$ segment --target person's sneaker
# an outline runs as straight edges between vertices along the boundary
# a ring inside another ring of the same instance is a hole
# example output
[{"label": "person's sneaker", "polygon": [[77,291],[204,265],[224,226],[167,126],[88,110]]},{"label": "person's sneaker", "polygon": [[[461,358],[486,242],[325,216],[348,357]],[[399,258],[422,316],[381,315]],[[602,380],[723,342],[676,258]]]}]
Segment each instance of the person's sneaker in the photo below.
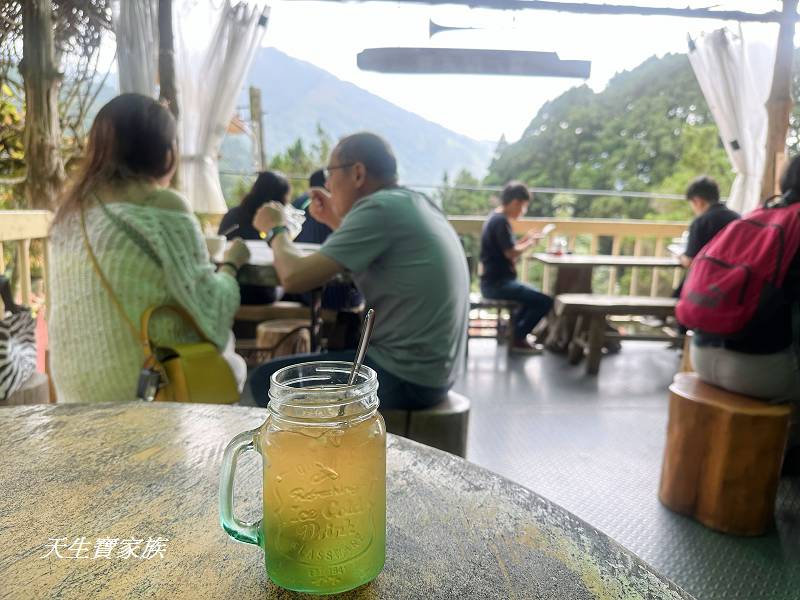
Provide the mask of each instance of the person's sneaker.
[{"label": "person's sneaker", "polygon": [[527,339],[523,338],[514,340],[511,347],[511,352],[513,353],[531,355],[538,355],[543,353],[543,346],[540,344],[530,343]]}]

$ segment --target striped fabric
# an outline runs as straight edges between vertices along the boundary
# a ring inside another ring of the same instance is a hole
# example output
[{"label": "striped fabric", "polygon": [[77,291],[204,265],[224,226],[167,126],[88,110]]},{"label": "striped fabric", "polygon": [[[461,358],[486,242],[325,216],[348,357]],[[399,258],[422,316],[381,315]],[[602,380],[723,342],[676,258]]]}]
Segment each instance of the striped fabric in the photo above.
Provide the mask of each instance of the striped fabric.
[{"label": "striped fabric", "polygon": [[24,310],[16,313],[11,313],[0,321],[0,401],[5,401],[27,381],[35,371],[37,359],[35,341],[35,322],[29,310]]}]

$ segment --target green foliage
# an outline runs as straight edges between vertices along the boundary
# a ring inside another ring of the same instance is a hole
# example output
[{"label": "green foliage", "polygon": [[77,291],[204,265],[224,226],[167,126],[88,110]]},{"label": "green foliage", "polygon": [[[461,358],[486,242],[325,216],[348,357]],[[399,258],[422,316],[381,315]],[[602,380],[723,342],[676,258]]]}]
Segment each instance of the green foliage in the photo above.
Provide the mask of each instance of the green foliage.
[{"label": "green foliage", "polygon": [[[616,75],[603,92],[596,94],[585,85],[573,88],[558,98],[545,104],[530,124],[520,141],[505,148],[493,162],[485,183],[500,185],[511,179],[520,179],[533,187],[549,187],[682,193],[692,177],[706,173],[718,179],[725,195],[734,177],[707,106],[685,55],[668,55],[662,59],[651,58],[632,71]],[[549,216],[566,211],[576,217],[651,218],[663,211],[684,215],[684,207],[680,202],[610,197],[580,196],[570,200],[568,211],[562,197],[539,193],[528,212],[534,216]]]},{"label": "green foliage", "polygon": [[332,137],[317,123],[316,133],[317,139],[308,146],[299,138],[283,152],[272,157],[269,163],[269,168],[297,178],[292,181],[293,196],[297,196],[306,191],[308,187],[307,178],[316,170],[326,165],[333,145]]},{"label": "green foliage", "polygon": [[479,190],[463,189],[456,189],[456,187],[472,188],[480,186],[481,182],[466,169],[462,169],[457,175],[455,180],[451,186],[447,172],[443,176],[442,184],[436,194],[437,198],[445,213],[451,215],[487,215],[492,207],[489,192]]},{"label": "green foliage", "polygon": [[22,117],[13,100],[12,90],[5,84],[1,84],[0,89],[0,176],[20,176],[24,171],[24,146],[23,139],[24,125]]},{"label": "green foliage", "polygon": [[[316,130],[316,139],[310,145],[299,138],[282,152],[273,156],[269,161],[268,168],[273,171],[279,171],[289,178],[292,185],[292,196],[296,197],[308,190],[308,177],[315,171],[326,165],[333,145],[333,141],[330,135],[318,124]],[[233,206],[238,204],[243,196],[248,192],[255,178],[255,174],[223,174],[220,179],[225,199],[228,206]],[[245,153],[248,149],[244,144],[236,143],[237,150]]]}]

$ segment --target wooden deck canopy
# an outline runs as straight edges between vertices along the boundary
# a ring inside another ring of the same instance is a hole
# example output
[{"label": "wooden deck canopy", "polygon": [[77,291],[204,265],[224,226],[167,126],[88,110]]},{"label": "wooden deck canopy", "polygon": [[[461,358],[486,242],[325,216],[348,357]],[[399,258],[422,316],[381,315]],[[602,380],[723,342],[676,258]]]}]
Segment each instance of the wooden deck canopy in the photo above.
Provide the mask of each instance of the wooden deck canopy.
[{"label": "wooden deck canopy", "polygon": [[[582,14],[615,15],[665,16],[779,24],[778,44],[769,99],[766,104],[768,119],[768,132],[766,144],[767,159],[762,179],[761,199],[778,192],[778,177],[785,161],[786,139],[790,117],[794,102],[791,93],[795,24],[800,18],[797,12],[798,0],[782,0],[782,10],[759,13],[703,8],[676,8],[603,4],[591,4],[576,2],[561,2],[546,0],[375,0],[380,1],[434,5],[461,5],[473,8],[484,8],[502,10],[541,10]],[[476,73],[469,70],[391,70],[398,68],[384,53],[385,72]],[[451,68],[463,68],[454,58],[451,62]],[[359,54],[359,66],[362,66],[362,56],[369,50]],[[434,56],[432,48],[426,50]],[[485,74],[486,70],[476,71]],[[326,0],[340,2],[345,0]],[[399,54],[395,63],[400,61]],[[373,49],[386,51],[391,49]],[[526,73],[532,75],[541,73]]]},{"label": "wooden deck canopy", "polygon": [[561,60],[555,52],[518,51],[445,48],[399,48],[369,48],[358,54],[357,63],[360,69],[385,73],[474,74],[541,76],[588,78],[590,74],[591,61],[575,60]]},{"label": "wooden deck canopy", "polygon": [[[763,13],[754,13],[732,10],[715,10],[707,8],[679,8],[601,4],[591,4],[576,2],[564,2],[544,0],[354,0],[360,2],[377,1],[434,5],[460,5],[472,8],[482,8],[502,10],[540,10],[586,14],[656,16],[686,17],[745,22],[780,23],[788,20],[793,23],[800,20],[800,16],[782,11],[770,11]],[[336,2],[352,1],[350,0],[325,0]]]}]

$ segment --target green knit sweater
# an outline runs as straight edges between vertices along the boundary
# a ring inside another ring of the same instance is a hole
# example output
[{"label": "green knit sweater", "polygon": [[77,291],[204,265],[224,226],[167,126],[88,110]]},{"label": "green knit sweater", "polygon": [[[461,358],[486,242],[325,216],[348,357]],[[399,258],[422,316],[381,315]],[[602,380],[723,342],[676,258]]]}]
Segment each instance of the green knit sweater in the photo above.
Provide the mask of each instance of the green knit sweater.
[{"label": "green knit sweater", "polygon": [[[179,304],[191,314],[205,335],[220,348],[224,348],[239,302],[238,284],[232,276],[223,272],[217,273],[211,263],[197,219],[188,211],[154,207],[146,204],[109,203],[105,206],[117,218],[113,219],[95,202],[86,211],[86,223],[89,240],[101,268],[130,320],[138,327],[143,310],[152,305]],[[144,359],[140,346],[94,271],[81,234],[80,213],[68,216],[53,227],[49,248],[49,332],[51,369],[59,402],[108,402],[134,400],[137,380]],[[161,311],[151,320],[150,337],[161,343],[195,341],[197,337],[189,326],[169,311]],[[146,252],[116,223],[120,219],[147,242],[151,252]]]}]

